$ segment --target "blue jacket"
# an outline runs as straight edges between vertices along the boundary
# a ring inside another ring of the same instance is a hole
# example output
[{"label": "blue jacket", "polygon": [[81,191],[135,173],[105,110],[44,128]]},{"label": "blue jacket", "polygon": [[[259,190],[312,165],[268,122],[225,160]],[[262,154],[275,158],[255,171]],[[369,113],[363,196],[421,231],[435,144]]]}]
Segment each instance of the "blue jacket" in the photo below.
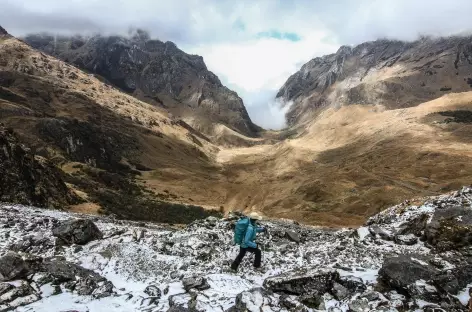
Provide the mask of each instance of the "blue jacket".
[{"label": "blue jacket", "polygon": [[254,242],[256,238],[256,233],[259,232],[263,232],[265,228],[255,226],[255,225],[250,222],[247,228],[245,236],[241,245],[242,248],[246,248],[250,247],[251,248],[257,248],[257,244]]}]

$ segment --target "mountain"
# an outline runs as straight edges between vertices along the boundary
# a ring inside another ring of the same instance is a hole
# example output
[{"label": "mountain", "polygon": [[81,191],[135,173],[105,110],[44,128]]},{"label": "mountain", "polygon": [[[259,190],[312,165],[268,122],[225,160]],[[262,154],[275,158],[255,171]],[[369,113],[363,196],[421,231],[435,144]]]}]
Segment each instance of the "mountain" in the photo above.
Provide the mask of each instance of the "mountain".
[{"label": "mountain", "polygon": [[363,43],[354,47],[343,46],[334,54],[315,58],[303,65],[301,69],[290,77],[279,91],[276,97],[288,103],[292,103],[287,115],[288,124],[293,125],[309,121],[321,110],[327,107],[337,107],[354,104],[382,106],[386,109],[395,109],[411,107],[436,98],[448,93],[470,91],[472,86],[472,37],[449,37],[435,39],[425,38],[412,42],[381,40]]},{"label": "mountain", "polygon": [[17,205],[0,205],[0,310],[5,311],[103,311],[232,312],[347,311],[449,311],[466,312],[470,303],[469,289],[472,282],[471,245],[472,211],[470,207],[471,187],[433,198],[426,198],[418,205],[402,203],[372,217],[361,228],[337,230],[306,226],[283,220],[264,220],[260,222],[269,232],[257,236],[263,254],[262,270],[253,270],[251,257],[246,256],[236,274],[229,271],[229,264],[237,256],[238,247],[232,245],[232,229],[239,216],[231,213],[227,218],[210,217],[183,227],[174,227],[146,222],[133,222]]},{"label": "mountain", "polygon": [[[216,148],[206,137],[182,121],[170,119],[153,106],[137,99],[64,62],[36,50],[13,37],[0,34],[0,122],[5,124],[0,137],[5,156],[0,156],[3,162],[0,168],[2,175],[1,183],[7,186],[6,190],[2,188],[2,200],[39,205],[48,207],[52,206],[93,213],[111,213],[119,217],[188,223],[196,218],[218,213],[192,205],[188,197],[180,198],[185,193],[175,194],[175,189],[169,184],[178,180],[183,185],[199,185],[204,194],[207,188],[202,182],[218,176],[218,168],[209,156]],[[23,145],[28,147],[28,152],[21,150]]]},{"label": "mountain", "polygon": [[69,37],[41,34],[25,36],[24,40],[33,47],[61,59],[82,69],[99,76],[118,88],[142,100],[167,110],[173,115],[181,118],[193,127],[209,135],[213,135],[218,124],[223,125],[246,136],[255,136],[261,129],[253,124],[240,97],[234,92],[222,85],[219,79],[215,74],[208,70],[201,56],[188,54],[177,48],[174,43],[167,41],[152,40],[146,32],[137,29],[135,34],[129,37],[115,36],[98,36],[87,37],[75,36]]}]

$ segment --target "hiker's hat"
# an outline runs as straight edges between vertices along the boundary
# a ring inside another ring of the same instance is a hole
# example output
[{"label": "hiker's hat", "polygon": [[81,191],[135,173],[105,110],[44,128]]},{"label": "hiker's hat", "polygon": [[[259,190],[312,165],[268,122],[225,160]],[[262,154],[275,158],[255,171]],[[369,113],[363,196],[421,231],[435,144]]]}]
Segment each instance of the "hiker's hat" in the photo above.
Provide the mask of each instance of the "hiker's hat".
[{"label": "hiker's hat", "polygon": [[251,219],[257,220],[261,220],[262,218],[262,216],[256,212],[254,211],[252,212],[250,212],[247,216]]}]

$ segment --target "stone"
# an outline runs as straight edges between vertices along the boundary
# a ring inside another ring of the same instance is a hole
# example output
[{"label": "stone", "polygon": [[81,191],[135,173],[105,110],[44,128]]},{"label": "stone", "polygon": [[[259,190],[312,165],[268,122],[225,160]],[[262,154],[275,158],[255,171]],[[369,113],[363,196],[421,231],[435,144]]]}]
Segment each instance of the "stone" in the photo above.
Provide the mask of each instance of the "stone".
[{"label": "stone", "polygon": [[349,296],[350,295],[350,291],[345,287],[340,284],[336,283],[334,283],[332,291],[333,294],[337,300],[343,300]]},{"label": "stone", "polygon": [[362,298],[366,298],[369,302],[372,301],[379,300],[380,298],[380,294],[378,292],[374,291],[369,291],[361,295]]},{"label": "stone", "polygon": [[60,239],[65,243],[69,245],[74,244],[83,245],[89,242],[95,240],[100,239],[104,236],[97,227],[92,221],[84,219],[78,219],[76,220],[70,220],[62,222],[54,226],[52,229],[53,236],[54,236]]},{"label": "stone", "polygon": [[10,252],[0,258],[0,282],[13,280],[19,278],[24,277],[28,274],[28,270],[27,266],[25,262],[21,256],[13,252]]},{"label": "stone", "polygon": [[201,290],[205,290],[210,288],[210,286],[205,278],[201,276],[197,276],[199,277],[195,277],[183,278],[182,283],[184,288],[187,292],[191,289]]},{"label": "stone", "polygon": [[359,298],[361,299],[356,299],[353,301],[349,302],[348,307],[349,305],[349,311],[354,312],[369,312],[370,310],[368,303],[368,300],[364,298]]},{"label": "stone", "polygon": [[237,295],[236,298],[235,305],[228,311],[235,312],[256,312],[263,311],[265,306],[266,307],[270,306],[272,303],[271,293],[264,289],[260,288],[255,288],[243,292]]},{"label": "stone", "polygon": [[300,238],[299,234],[293,231],[285,231],[285,237],[294,242],[299,243],[300,243]]},{"label": "stone", "polygon": [[396,235],[394,239],[395,243],[399,244],[400,245],[413,245],[417,243],[418,242],[418,238],[413,234],[408,234],[406,235]]},{"label": "stone", "polygon": [[278,293],[283,293],[291,295],[305,295],[315,293],[323,294],[323,293],[331,291],[335,281],[339,279],[339,274],[336,270],[317,268],[310,268],[306,269],[302,269],[289,271],[276,276],[267,278],[263,284],[264,287]]},{"label": "stone", "polygon": [[454,249],[458,249],[472,244],[472,209],[461,206],[447,206],[443,208],[436,209],[430,223],[428,223],[425,229],[425,237],[428,243],[443,251]]},{"label": "stone", "polygon": [[408,286],[413,283],[419,280],[428,280],[439,271],[436,268],[424,261],[424,257],[417,255],[414,256],[402,255],[397,257],[387,258],[384,262],[381,269],[379,271],[379,278],[385,283],[394,289],[399,291],[408,293]]},{"label": "stone", "polygon": [[156,286],[154,285],[150,285],[149,287],[148,285],[144,291],[144,293],[148,295],[148,296],[160,298],[161,297],[161,293],[160,289]]},{"label": "stone", "polygon": [[373,226],[369,226],[369,231],[373,237],[380,237],[381,239],[388,240],[388,241],[393,240],[393,234],[383,229],[376,225],[371,225]]},{"label": "stone", "polygon": [[365,291],[368,287],[364,284],[362,279],[358,277],[349,275],[350,276],[343,276],[338,279],[338,283],[345,287],[346,288],[352,293],[361,292]]}]

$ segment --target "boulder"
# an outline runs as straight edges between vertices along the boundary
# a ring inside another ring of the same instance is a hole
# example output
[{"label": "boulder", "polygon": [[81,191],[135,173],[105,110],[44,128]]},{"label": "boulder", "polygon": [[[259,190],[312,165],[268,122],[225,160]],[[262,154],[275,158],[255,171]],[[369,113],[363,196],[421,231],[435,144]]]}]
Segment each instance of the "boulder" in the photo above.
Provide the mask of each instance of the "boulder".
[{"label": "boulder", "polygon": [[334,283],[332,291],[333,294],[337,300],[343,300],[348,297],[349,297],[350,293],[350,291],[345,287],[340,284],[336,283]]},{"label": "boulder", "polygon": [[365,298],[361,298],[353,300],[349,304],[349,311],[352,312],[367,312],[371,311],[370,307],[369,309],[368,300]]},{"label": "boulder", "polygon": [[352,293],[360,292],[364,292],[367,288],[362,279],[358,277],[349,275],[350,276],[343,276],[339,278],[338,283],[345,287],[346,288]]},{"label": "boulder", "polygon": [[79,219],[77,220],[69,220],[58,224],[54,226],[52,230],[53,236],[57,237],[62,240],[65,244],[69,245],[74,244],[83,245],[89,242],[97,239],[101,239],[103,235],[97,227],[92,221],[84,219]]},{"label": "boulder", "polygon": [[[4,293],[0,296],[0,311],[10,311],[20,306],[26,305],[34,302],[39,300],[40,298],[34,289],[26,282],[22,282],[18,287],[11,287],[8,291]],[[2,306],[7,307],[4,309],[1,308]]]},{"label": "boulder", "polygon": [[113,284],[103,277],[93,271],[69,262],[60,260],[54,260],[50,261],[44,261],[37,270],[46,274],[46,280],[54,284],[65,284],[65,287],[71,290],[75,290],[80,295],[92,295],[97,298],[101,298],[109,296],[113,293]]},{"label": "boulder", "polygon": [[307,295],[315,293],[322,294],[330,292],[333,287],[335,281],[339,279],[339,274],[336,270],[317,268],[310,268],[308,269],[293,270],[276,276],[267,278],[263,284],[264,287],[273,291],[273,292],[297,295]]},{"label": "boulder", "polygon": [[436,209],[430,223],[428,223],[425,229],[425,238],[431,245],[436,246],[437,249],[445,251],[445,250],[458,249],[472,244],[472,210],[470,207],[460,206],[448,206]]},{"label": "boulder", "polygon": [[270,292],[261,288],[256,288],[240,293],[236,297],[235,305],[226,312],[257,312],[262,311],[266,308],[272,305],[273,299]]},{"label": "boulder", "polygon": [[416,236],[421,236],[427,225],[428,221],[430,217],[428,214],[424,213],[414,218],[413,219],[402,224],[397,232],[398,235],[403,235],[412,234]]},{"label": "boulder", "polygon": [[182,283],[184,288],[187,292],[191,289],[201,290],[205,290],[210,288],[210,286],[205,278],[201,276],[197,276],[199,277],[195,277],[183,278]]},{"label": "boulder", "polygon": [[408,286],[419,280],[429,281],[434,274],[438,273],[438,270],[434,267],[426,262],[424,257],[417,255],[412,256],[404,255],[392,258],[387,258],[384,262],[379,272],[380,279],[386,284],[402,293],[409,293]]},{"label": "boulder", "polygon": [[378,237],[385,240],[393,240],[393,234],[388,231],[387,231],[376,225],[373,225],[369,227],[369,231],[372,236],[374,237]]},{"label": "boulder", "polygon": [[21,256],[13,252],[10,252],[0,258],[0,281],[8,281],[23,277],[27,275],[28,271],[27,265]]},{"label": "boulder", "polygon": [[407,234],[405,235],[396,235],[394,239],[395,243],[399,244],[400,245],[413,245],[417,243],[418,242],[418,238],[413,234]]},{"label": "boulder", "polygon": [[144,291],[144,293],[148,295],[148,296],[160,298],[161,297],[161,293],[160,289],[156,286],[154,285],[150,285],[149,287],[148,285]]},{"label": "boulder", "polygon": [[300,243],[300,238],[299,234],[293,231],[285,231],[285,237],[290,240],[297,243]]}]

